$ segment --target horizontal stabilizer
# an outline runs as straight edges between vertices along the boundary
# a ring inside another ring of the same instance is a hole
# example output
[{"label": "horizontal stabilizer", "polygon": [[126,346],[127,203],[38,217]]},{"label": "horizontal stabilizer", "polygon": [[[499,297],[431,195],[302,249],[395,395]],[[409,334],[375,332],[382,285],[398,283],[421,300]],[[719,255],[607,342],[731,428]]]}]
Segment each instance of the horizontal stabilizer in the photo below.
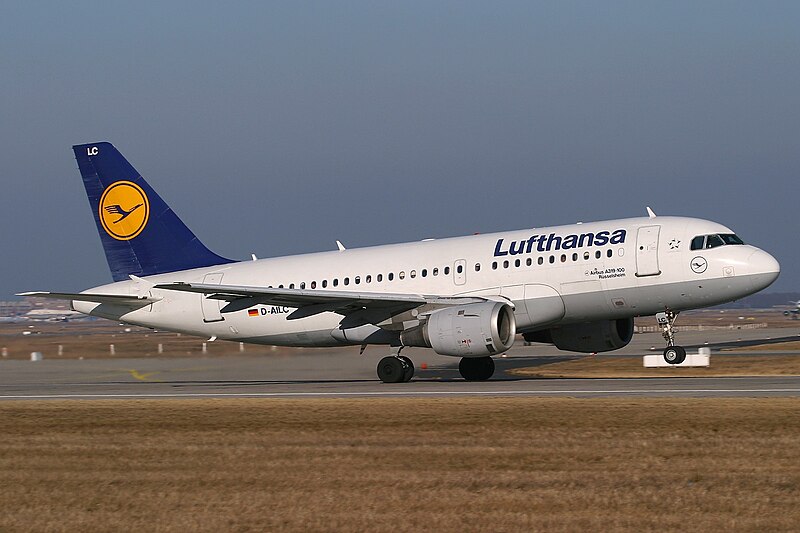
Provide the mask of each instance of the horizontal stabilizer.
[{"label": "horizontal stabilizer", "polygon": [[135,296],[127,295],[100,294],[78,293],[69,293],[53,292],[36,291],[32,292],[18,293],[17,296],[24,296],[46,298],[60,300],[72,300],[131,307],[140,307],[151,304],[160,300],[160,298],[145,297],[141,298]]}]

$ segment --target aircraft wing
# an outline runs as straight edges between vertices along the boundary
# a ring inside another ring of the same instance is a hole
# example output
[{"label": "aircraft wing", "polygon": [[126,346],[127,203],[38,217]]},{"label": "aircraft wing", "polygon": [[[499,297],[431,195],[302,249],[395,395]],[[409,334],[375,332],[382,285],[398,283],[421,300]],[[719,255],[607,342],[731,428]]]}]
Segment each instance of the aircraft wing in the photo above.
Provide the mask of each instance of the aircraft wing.
[{"label": "aircraft wing", "polygon": [[370,312],[373,316],[368,321],[373,322],[390,317],[403,312],[428,304],[451,305],[480,302],[487,300],[479,297],[448,297],[407,294],[297,289],[256,287],[177,282],[157,285],[153,288],[204,294],[207,298],[229,302],[220,311],[224,313],[237,311],[258,305],[269,305],[284,306],[296,308],[287,318],[291,320],[302,318],[325,312],[333,312],[347,316],[356,313]]},{"label": "aircraft wing", "polygon": [[17,296],[25,296],[63,300],[73,300],[91,302],[102,304],[119,305],[133,307],[141,307],[151,304],[160,300],[160,298],[143,297],[139,297],[128,295],[102,294],[49,292],[41,291],[18,293]]}]

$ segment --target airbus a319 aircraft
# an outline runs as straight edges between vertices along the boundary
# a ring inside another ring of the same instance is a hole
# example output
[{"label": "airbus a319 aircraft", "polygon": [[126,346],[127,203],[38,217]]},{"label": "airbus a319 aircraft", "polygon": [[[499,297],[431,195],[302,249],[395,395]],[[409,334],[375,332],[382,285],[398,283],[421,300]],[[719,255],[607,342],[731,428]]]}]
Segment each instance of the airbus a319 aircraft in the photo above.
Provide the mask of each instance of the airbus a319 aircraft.
[{"label": "airbus a319 aircraft", "polygon": [[432,348],[436,353],[460,358],[459,370],[465,380],[487,380],[494,372],[493,356],[509,350],[520,332],[526,341],[551,343],[563,351],[600,352],[622,348],[633,338],[633,317],[656,315],[667,343],[662,356],[673,365],[685,360],[686,351],[674,343],[674,322],[678,312],[733,301],[768,287],[779,276],[779,264],[769,253],[743,242],[731,229],[714,222],[694,218],[657,216],[648,208],[649,216],[353,249],[244,261],[226,259],[208,250],[111,143],[100,142],[73,147],[114,282],[77,293],[35,292],[22,294],[70,300],[74,311],[131,324],[218,339],[271,345],[311,347],[386,345],[388,355],[380,360],[376,372],[383,382],[410,381],[415,365],[400,351],[407,346]]}]

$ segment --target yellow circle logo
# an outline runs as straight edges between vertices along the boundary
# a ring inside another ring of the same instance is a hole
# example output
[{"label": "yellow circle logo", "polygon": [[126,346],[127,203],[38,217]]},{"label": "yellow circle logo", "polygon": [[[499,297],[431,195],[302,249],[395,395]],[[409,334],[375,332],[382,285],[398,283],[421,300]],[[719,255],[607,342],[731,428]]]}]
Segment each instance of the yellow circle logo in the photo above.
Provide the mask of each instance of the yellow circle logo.
[{"label": "yellow circle logo", "polygon": [[131,240],[142,232],[147,223],[149,218],[149,201],[142,188],[129,181],[118,181],[106,188],[99,202],[99,217],[104,230],[113,238],[119,240]]}]

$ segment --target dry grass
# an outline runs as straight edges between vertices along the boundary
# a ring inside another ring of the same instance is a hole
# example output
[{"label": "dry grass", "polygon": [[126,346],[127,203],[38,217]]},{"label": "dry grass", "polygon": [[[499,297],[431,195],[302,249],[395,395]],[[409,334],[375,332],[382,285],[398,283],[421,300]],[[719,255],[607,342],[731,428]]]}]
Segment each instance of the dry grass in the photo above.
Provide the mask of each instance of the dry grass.
[{"label": "dry grass", "polygon": [[509,374],[526,377],[561,378],[624,378],[671,377],[722,377],[745,376],[773,376],[800,375],[800,356],[728,356],[712,354],[710,367],[682,367],[644,368],[642,357],[588,357],[533,367],[519,368],[508,371]]},{"label": "dry grass", "polygon": [[24,403],[0,403],[0,531],[277,531],[365,531],[673,530],[796,531],[800,522],[800,399],[481,399],[246,400]]},{"label": "dry grass", "polygon": [[726,348],[725,351],[738,352],[770,351],[778,351],[782,352],[787,351],[800,351],[800,341],[795,341],[791,342],[786,342],[770,344],[756,345],[733,348]]}]

